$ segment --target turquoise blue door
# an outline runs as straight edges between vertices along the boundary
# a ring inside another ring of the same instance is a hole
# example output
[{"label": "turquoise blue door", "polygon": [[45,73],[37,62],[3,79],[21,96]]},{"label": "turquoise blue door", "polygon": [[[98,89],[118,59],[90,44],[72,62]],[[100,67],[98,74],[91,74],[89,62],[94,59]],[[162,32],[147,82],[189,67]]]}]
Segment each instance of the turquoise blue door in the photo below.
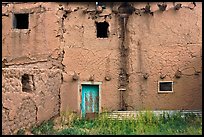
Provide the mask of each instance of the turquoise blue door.
[{"label": "turquoise blue door", "polygon": [[97,114],[99,111],[99,86],[97,85],[82,85],[82,98],[81,107],[82,117],[84,118],[88,115],[93,114]]}]

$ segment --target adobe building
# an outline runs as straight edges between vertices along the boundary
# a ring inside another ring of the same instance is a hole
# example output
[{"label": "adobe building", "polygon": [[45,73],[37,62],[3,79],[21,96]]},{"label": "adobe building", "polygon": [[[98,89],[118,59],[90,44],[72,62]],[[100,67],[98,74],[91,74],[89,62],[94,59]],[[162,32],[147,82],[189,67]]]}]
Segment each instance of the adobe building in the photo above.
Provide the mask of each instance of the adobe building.
[{"label": "adobe building", "polygon": [[2,2],[2,113],[3,134],[10,134],[17,129],[36,123],[39,123],[63,112],[75,112],[83,117],[89,116],[99,112],[110,111],[163,110],[202,110],[202,3],[198,2],[194,3],[190,2],[171,2],[163,3],[149,2],[131,2],[127,3],[117,2],[106,2],[108,3],[93,2]]}]

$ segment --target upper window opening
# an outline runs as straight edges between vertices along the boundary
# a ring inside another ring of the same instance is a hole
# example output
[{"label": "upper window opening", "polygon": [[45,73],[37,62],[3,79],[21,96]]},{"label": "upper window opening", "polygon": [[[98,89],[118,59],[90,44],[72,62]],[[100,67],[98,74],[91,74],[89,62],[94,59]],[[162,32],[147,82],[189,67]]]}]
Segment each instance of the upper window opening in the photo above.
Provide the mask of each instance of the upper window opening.
[{"label": "upper window opening", "polygon": [[107,38],[108,36],[108,30],[109,24],[106,22],[96,22],[97,34],[97,38]]},{"label": "upper window opening", "polygon": [[106,7],[106,6],[104,2],[96,2],[96,6],[101,6],[104,10]]},{"label": "upper window opening", "polygon": [[24,74],[22,77],[21,81],[22,85],[22,91],[25,92],[30,92],[34,90],[34,84],[33,79],[33,75]]},{"label": "upper window opening", "polygon": [[173,92],[173,82],[171,81],[159,81],[158,85],[159,87],[158,88],[158,92],[163,93]]},{"label": "upper window opening", "polygon": [[29,19],[29,14],[27,13],[22,13],[20,14],[14,14],[13,24],[13,28],[16,29],[28,29]]}]

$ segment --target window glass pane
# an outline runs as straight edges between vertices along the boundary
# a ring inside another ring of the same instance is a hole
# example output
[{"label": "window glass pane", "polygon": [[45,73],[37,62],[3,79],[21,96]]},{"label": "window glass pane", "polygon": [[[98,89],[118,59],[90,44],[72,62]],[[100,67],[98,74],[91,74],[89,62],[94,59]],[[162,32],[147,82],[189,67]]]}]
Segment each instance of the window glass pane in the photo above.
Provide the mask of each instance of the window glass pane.
[{"label": "window glass pane", "polygon": [[172,82],[160,82],[159,85],[159,91],[172,91]]}]

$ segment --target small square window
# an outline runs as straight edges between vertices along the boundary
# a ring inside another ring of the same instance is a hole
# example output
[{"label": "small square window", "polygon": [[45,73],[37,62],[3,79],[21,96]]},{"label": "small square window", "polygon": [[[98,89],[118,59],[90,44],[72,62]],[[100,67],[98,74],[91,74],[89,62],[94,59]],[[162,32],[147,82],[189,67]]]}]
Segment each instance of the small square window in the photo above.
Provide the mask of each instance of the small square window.
[{"label": "small square window", "polygon": [[22,77],[21,81],[22,85],[22,91],[25,92],[30,92],[35,90],[35,87],[33,79],[33,75],[24,74]]},{"label": "small square window", "polygon": [[109,24],[106,22],[96,22],[97,34],[97,38],[107,38],[108,36],[108,30]]},{"label": "small square window", "polygon": [[13,21],[13,28],[16,29],[28,29],[29,21],[29,14],[27,13],[22,13],[20,14],[14,14]]},{"label": "small square window", "polygon": [[173,91],[173,82],[171,81],[159,81],[158,84],[158,92],[161,93],[172,93]]}]

